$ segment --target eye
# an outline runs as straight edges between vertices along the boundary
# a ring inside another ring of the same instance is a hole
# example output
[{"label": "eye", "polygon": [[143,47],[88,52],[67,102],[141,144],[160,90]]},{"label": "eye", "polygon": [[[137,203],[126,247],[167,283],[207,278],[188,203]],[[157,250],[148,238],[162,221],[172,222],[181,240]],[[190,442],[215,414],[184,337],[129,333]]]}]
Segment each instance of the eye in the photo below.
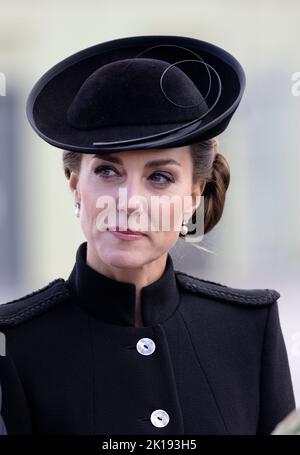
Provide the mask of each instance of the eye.
[{"label": "eye", "polygon": [[[94,171],[96,175],[100,174],[102,178],[109,179],[107,178],[114,177],[117,173],[113,167],[105,165],[101,165],[94,169],[96,170]],[[160,185],[165,185],[169,184],[175,180],[172,177],[161,173],[157,172],[155,173],[154,173],[150,176],[151,180],[152,180]],[[109,174],[109,171],[111,171],[115,174]]]},{"label": "eye", "polygon": [[165,174],[160,173],[156,172],[151,175],[151,179],[153,176],[164,177],[162,178],[166,180],[160,181],[156,178],[152,179],[154,181],[158,183],[163,185],[164,184],[168,184],[174,182],[174,179],[172,177]]},{"label": "eye", "polygon": [[112,176],[107,173],[103,172],[105,171],[109,171],[110,170],[114,172],[116,171],[112,168],[112,167],[104,165],[96,167],[94,172],[96,175],[101,174],[102,177],[104,178],[108,178]]}]

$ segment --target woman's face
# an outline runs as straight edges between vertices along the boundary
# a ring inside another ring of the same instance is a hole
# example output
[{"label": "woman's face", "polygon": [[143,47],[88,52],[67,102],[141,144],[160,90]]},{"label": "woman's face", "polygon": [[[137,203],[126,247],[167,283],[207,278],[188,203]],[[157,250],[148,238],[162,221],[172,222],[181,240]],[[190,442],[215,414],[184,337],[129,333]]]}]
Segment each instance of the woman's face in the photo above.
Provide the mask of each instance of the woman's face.
[{"label": "woman's face", "polygon": [[[106,264],[111,266],[133,268],[140,267],[164,255],[177,241],[179,234],[179,230],[183,220],[187,222],[193,212],[197,208],[204,183],[202,180],[193,185],[192,181],[193,165],[189,146],[173,148],[115,152],[101,155],[83,154],[79,173],[72,171],[70,179],[70,187],[74,191],[75,201],[80,202],[80,221],[82,229],[93,255]],[[141,231],[145,234],[136,239],[122,238],[115,236],[116,227],[125,230]],[[189,200],[190,204],[184,205],[184,199]],[[121,197],[120,188],[123,193]]]}]

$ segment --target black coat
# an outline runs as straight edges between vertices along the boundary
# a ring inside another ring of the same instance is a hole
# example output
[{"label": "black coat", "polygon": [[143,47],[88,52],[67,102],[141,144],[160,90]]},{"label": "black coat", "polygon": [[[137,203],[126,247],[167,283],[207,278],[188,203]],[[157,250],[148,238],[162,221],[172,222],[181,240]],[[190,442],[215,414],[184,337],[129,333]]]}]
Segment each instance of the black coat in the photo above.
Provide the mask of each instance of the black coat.
[{"label": "black coat", "polygon": [[2,417],[1,415],[2,401],[2,388],[0,383],[0,435],[4,435],[7,434],[6,428]]},{"label": "black coat", "polygon": [[6,356],[0,357],[0,378],[3,398],[2,415],[9,434],[146,434],[150,435],[179,434],[269,434],[278,422],[296,407],[286,350],[279,321],[277,291],[264,289],[235,289],[221,284],[199,279],[175,270],[170,254],[163,277],[142,289],[142,315],[144,327],[135,327],[135,285],[114,280],[97,272],[86,264],[86,241],[79,246],[74,267],[68,279],[58,278],[43,288],[19,299],[0,306],[0,329],[6,336]]}]

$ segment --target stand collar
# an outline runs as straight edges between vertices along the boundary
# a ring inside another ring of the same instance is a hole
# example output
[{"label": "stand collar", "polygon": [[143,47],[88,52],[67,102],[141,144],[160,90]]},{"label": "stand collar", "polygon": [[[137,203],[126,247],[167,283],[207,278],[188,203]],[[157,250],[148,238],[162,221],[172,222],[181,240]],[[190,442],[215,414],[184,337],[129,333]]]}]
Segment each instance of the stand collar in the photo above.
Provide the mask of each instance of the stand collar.
[{"label": "stand collar", "polygon": [[[76,261],[72,271],[68,279],[68,283],[71,291],[79,305],[95,317],[109,323],[127,326],[134,326],[135,322],[135,309],[136,287],[134,283],[122,282],[118,281],[100,273],[89,266],[86,262],[87,242],[83,242],[78,248],[76,255]],[[177,308],[180,298],[180,294],[177,286],[176,277],[171,256],[168,252],[165,270],[160,278],[154,282],[142,288],[141,293],[141,309],[142,319],[144,326],[151,326],[162,322],[169,318]]]}]

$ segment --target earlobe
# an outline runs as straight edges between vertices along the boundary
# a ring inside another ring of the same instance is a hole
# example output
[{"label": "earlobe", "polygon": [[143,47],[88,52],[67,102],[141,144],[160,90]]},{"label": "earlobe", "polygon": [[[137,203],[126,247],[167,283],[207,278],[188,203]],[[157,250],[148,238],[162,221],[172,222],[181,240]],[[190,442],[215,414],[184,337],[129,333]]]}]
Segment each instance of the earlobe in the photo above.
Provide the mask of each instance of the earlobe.
[{"label": "earlobe", "polygon": [[69,186],[72,192],[75,192],[75,196],[77,197],[77,191],[78,179],[78,175],[73,171],[72,170],[69,181]]},{"label": "earlobe", "polygon": [[73,194],[75,206],[75,212],[76,216],[79,216],[79,211],[80,207],[77,207],[77,204],[80,204],[80,200],[81,200],[78,182],[79,181],[78,176],[75,172],[71,172],[70,178],[69,181],[69,186]]},{"label": "earlobe", "polygon": [[76,217],[79,217],[80,215],[80,193],[78,187],[78,176],[75,172],[71,172],[70,178],[69,181],[69,186],[72,192],[73,192],[74,198],[75,209],[74,209]]}]

